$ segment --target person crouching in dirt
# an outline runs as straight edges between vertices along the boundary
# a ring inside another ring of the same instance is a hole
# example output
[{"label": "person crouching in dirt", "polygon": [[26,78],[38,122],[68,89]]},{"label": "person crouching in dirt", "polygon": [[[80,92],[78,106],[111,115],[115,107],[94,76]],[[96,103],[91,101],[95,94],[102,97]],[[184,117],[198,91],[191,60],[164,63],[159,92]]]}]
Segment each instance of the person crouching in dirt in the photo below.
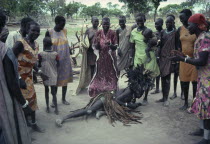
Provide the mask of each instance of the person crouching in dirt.
[{"label": "person crouching in dirt", "polygon": [[[143,66],[137,66],[134,70],[130,69],[127,70],[128,83],[128,87],[124,89],[121,93],[118,91],[115,93],[111,93],[114,91],[103,92],[98,95],[95,97],[93,97],[85,108],[79,109],[70,114],[63,117],[64,118],[58,119],[56,121],[56,125],[59,127],[63,126],[62,125],[66,120],[78,117],[89,115],[96,113],[96,118],[99,119],[102,114],[101,109],[104,109],[107,116],[110,122],[112,123],[118,120],[119,121],[126,125],[132,122],[136,122],[138,123],[142,116],[140,115],[134,115],[130,113],[132,109],[136,109],[137,107],[141,106],[141,103],[135,103],[136,99],[141,97],[144,93],[144,89],[148,89],[146,88],[149,87],[153,86],[153,81],[151,77],[150,76],[151,72],[145,70]],[[138,114],[140,114],[139,111]]]},{"label": "person crouching in dirt", "polygon": [[53,97],[53,101],[55,108],[55,114],[57,114],[59,113],[57,105],[56,89],[57,79],[57,69],[59,65],[59,58],[58,53],[52,50],[52,42],[50,37],[45,37],[43,40],[44,49],[45,50],[38,55],[39,61],[39,65],[37,66],[41,67],[40,71],[41,70],[43,74],[48,76],[48,79],[44,80],[43,78],[43,82],[45,89],[45,91],[46,107],[47,105],[46,112],[50,113],[49,104],[49,85],[51,88],[51,93]]}]

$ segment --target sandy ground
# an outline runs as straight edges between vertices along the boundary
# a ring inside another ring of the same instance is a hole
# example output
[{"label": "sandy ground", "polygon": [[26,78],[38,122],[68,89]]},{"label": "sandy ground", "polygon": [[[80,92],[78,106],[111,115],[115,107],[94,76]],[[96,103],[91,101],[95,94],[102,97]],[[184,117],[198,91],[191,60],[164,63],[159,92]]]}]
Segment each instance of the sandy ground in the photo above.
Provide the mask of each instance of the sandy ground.
[{"label": "sandy ground", "polygon": [[[39,109],[37,112],[37,120],[40,126],[46,129],[46,133],[37,133],[30,130],[34,139],[37,139],[32,143],[37,144],[70,144],[68,143],[77,144],[85,144],[89,143],[94,144],[134,144],[138,143],[145,144],[192,144],[199,141],[200,137],[193,137],[188,135],[189,132],[197,128],[198,124],[198,119],[193,115],[178,109],[184,103],[180,98],[180,96],[174,100],[170,100],[170,105],[168,108],[164,107],[159,103],[154,102],[162,97],[161,93],[153,95],[149,94],[149,104],[146,106],[142,106],[138,108],[143,114],[142,124],[134,124],[130,126],[123,126],[123,124],[119,122],[116,123],[114,127],[110,125],[105,115],[98,121],[94,116],[90,116],[86,121],[84,117],[82,118],[73,119],[65,123],[62,128],[57,128],[55,125],[55,119],[63,116],[67,114],[71,111],[80,108],[84,107],[88,102],[89,98],[86,91],[81,92],[81,94],[74,96],[73,94],[75,90],[79,79],[77,74],[74,78],[74,83],[68,85],[67,99],[71,104],[68,106],[61,104],[61,88],[59,88],[58,93],[58,103],[60,114],[55,116],[53,108],[49,114],[45,112],[46,107],[45,106],[44,89],[42,84],[36,84],[35,86],[37,94]],[[119,81],[120,85],[120,88],[124,88],[126,85],[125,80],[127,79],[123,78]],[[178,86],[178,94],[180,94],[180,86]],[[172,96],[173,88],[173,84],[170,93]],[[192,99],[192,93],[190,90],[190,96]],[[141,101],[142,99],[138,100]]]},{"label": "sandy ground", "polygon": [[[70,111],[78,109],[84,107],[89,101],[89,97],[87,91],[83,91],[80,95],[75,96],[73,94],[78,84],[79,77],[76,74],[74,77],[74,82],[68,85],[67,99],[71,104],[68,106],[61,104],[61,88],[58,89],[58,103],[60,114],[55,116],[53,108],[49,114],[45,112],[46,106],[45,104],[44,87],[42,84],[35,84],[37,95],[39,109],[37,112],[37,121],[40,126],[46,129],[46,133],[37,133],[30,130],[33,139],[35,139],[32,144],[129,144],[137,144],[135,143],[144,144],[192,144],[202,139],[198,137],[193,137],[188,135],[189,132],[195,130],[198,126],[198,119],[193,115],[183,111],[178,110],[183,105],[183,101],[180,98],[180,86],[179,84],[177,92],[179,97],[172,101],[170,99],[170,106],[167,108],[163,107],[161,103],[156,103],[154,102],[162,97],[161,93],[153,95],[150,94],[148,98],[149,100],[149,104],[138,108],[143,114],[142,124],[136,124],[129,126],[123,126],[123,124],[119,122],[116,123],[114,127],[110,125],[105,115],[98,121],[94,116],[90,117],[86,120],[83,118],[79,118],[71,120],[65,123],[62,128],[56,128],[55,123],[56,118],[58,118],[70,113]],[[126,87],[125,78],[121,78],[119,82],[120,88]],[[43,34],[38,39],[40,46],[40,51],[42,51],[42,46]],[[173,83],[171,83],[170,97],[173,92]],[[191,102],[192,94],[192,89],[190,86],[190,92],[189,97]],[[69,37],[69,41],[75,40],[75,36]],[[47,30],[46,29],[42,29],[43,33]],[[141,101],[142,99],[138,100]]]}]

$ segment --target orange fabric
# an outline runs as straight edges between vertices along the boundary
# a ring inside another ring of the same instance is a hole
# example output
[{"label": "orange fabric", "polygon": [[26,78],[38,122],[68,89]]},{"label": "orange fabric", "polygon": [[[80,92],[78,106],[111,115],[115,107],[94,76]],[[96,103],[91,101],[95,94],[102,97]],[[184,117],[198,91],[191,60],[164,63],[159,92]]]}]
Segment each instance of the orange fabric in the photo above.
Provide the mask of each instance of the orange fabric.
[{"label": "orange fabric", "polygon": [[[188,30],[183,26],[182,25],[180,32],[180,39],[182,48],[182,52],[185,56],[187,55],[191,57],[193,57],[194,49],[194,43],[196,39],[196,35],[190,35]],[[182,62],[180,62],[180,69],[179,71],[180,81],[187,82],[193,81],[197,81],[197,71],[196,67],[190,64]]]},{"label": "orange fabric", "polygon": [[19,65],[18,70],[21,77],[26,83],[27,87],[26,89],[21,89],[21,91],[25,99],[28,100],[29,104],[29,105],[34,112],[37,108],[38,110],[36,94],[33,82],[32,75],[32,71],[33,67],[37,61],[38,59],[38,54],[39,48],[38,43],[35,42],[35,50],[33,50],[27,42],[23,39],[19,41],[21,41],[24,47],[24,51],[18,57],[18,61]]}]

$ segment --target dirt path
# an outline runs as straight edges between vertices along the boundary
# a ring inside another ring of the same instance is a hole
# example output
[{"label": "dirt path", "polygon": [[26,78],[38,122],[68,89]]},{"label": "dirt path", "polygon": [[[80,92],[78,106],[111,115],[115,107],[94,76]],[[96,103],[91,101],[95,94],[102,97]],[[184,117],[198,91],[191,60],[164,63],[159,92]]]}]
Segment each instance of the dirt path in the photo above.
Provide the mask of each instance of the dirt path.
[{"label": "dirt path", "polygon": [[[45,112],[45,108],[44,89],[41,84],[35,85],[38,98],[39,110],[37,112],[38,122],[42,127],[46,129],[46,133],[42,134],[31,131],[33,139],[35,138],[34,144],[102,144],[134,144],[138,143],[145,144],[192,144],[196,142],[201,138],[197,137],[192,137],[188,135],[189,132],[197,128],[198,119],[193,115],[188,114],[185,112],[177,110],[183,103],[180,97],[170,102],[170,106],[166,108],[159,104],[154,101],[161,98],[161,94],[149,95],[149,105],[137,108],[142,112],[144,116],[142,120],[142,124],[136,124],[129,126],[124,126],[119,122],[116,123],[114,127],[110,125],[105,115],[99,121],[93,116],[89,117],[87,121],[83,118],[78,118],[65,123],[62,128],[57,128],[55,125],[55,119],[61,116],[66,115],[69,111],[84,107],[89,100],[89,98],[86,91],[83,91],[80,95],[76,96],[72,96],[78,82],[78,76],[75,76],[75,80],[73,84],[69,84],[69,87],[67,95],[67,99],[71,102],[71,106],[66,106],[61,104],[61,87],[59,90],[58,97],[58,101],[60,113],[58,116],[53,113],[53,109],[51,109],[51,113],[49,114]],[[120,87],[122,88],[126,86],[125,79],[120,79]],[[178,94],[180,94],[180,89],[178,89]],[[190,93],[190,97],[192,97],[192,93]],[[172,96],[172,89],[170,94]]]}]

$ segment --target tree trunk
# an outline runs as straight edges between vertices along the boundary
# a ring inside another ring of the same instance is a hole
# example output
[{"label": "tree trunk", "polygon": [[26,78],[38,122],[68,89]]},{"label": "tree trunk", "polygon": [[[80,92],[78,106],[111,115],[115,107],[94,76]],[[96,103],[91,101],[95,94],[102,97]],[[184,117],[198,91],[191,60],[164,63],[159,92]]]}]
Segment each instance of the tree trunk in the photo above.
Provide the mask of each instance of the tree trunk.
[{"label": "tree trunk", "polygon": [[155,22],[157,14],[157,10],[158,8],[159,7],[155,8],[154,18],[154,22]]}]

